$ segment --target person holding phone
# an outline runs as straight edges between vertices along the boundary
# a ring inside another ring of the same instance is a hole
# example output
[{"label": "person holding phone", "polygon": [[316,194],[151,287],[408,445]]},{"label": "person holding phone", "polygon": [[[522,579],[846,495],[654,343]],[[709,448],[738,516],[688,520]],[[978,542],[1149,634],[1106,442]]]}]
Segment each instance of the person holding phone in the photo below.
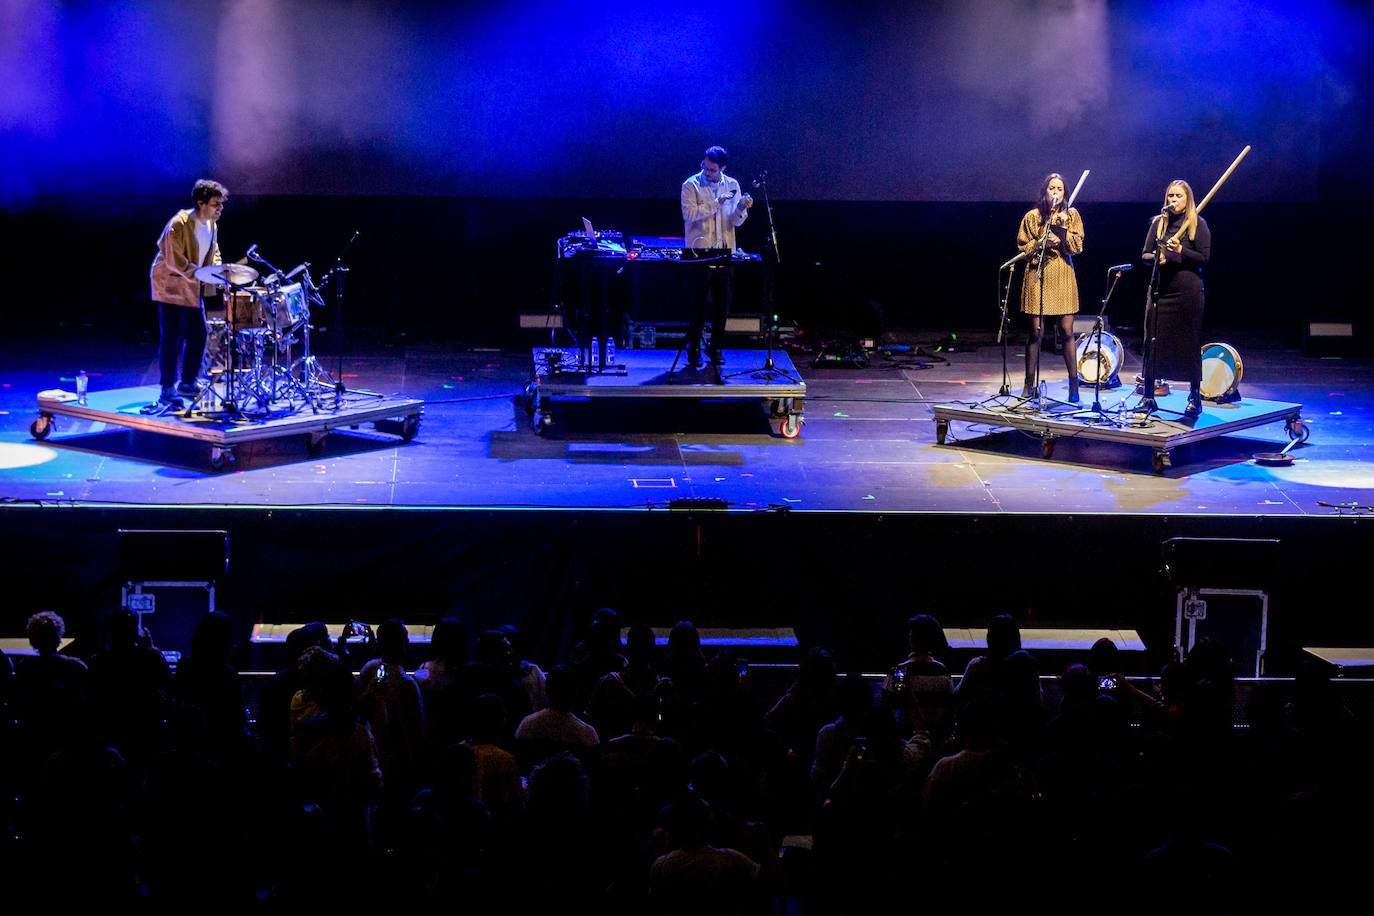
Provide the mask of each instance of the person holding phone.
[{"label": "person holding phone", "polygon": [[684,223],[683,258],[707,261],[707,265],[687,267],[697,273],[688,280],[693,291],[693,309],[685,343],[689,370],[696,371],[705,368],[701,361],[704,326],[709,314],[712,328],[708,356],[716,381],[720,381],[721,345],[733,294],[733,267],[731,259],[736,248],[735,229],[745,222],[753,202],[736,179],[725,174],[729,159],[728,151],[714,144],[705,150],[699,171],[683,182],[680,191],[681,210]]}]

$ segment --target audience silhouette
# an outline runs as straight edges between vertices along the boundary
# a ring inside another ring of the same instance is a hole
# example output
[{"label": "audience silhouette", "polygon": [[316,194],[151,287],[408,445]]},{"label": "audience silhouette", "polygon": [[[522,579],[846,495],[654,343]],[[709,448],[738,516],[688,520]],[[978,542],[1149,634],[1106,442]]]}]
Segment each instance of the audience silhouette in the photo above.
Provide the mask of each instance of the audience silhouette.
[{"label": "audience silhouette", "polygon": [[[1326,888],[1351,884],[1361,867],[1360,851],[1341,842],[1341,827],[1370,812],[1374,786],[1363,771],[1374,737],[1327,668],[1307,664],[1294,679],[1241,682],[1227,648],[1206,636],[1153,674],[1127,672],[1117,645],[1104,640],[1052,672],[1020,644],[1016,619],[1002,614],[989,620],[987,649],[952,676],[943,628],[928,612],[907,619],[906,656],[886,672],[842,674],[826,646],[805,646],[783,682],[767,665],[745,665],[727,649],[704,647],[694,623],[680,619],[661,655],[649,627],[632,623],[622,646],[616,613],[603,607],[576,645],[547,659],[521,659],[514,627],[487,627],[470,662],[467,627],[455,616],[439,620],[426,660],[410,673],[408,624],[391,617],[340,656],[323,623],[304,624],[288,634],[280,669],[256,683],[237,669],[230,617],[211,611],[198,620],[188,654],[173,665],[126,610],[106,617],[106,641],[84,657],[62,655],[66,622],[50,610],[27,618],[32,654],[0,659],[8,871],[63,891],[65,903],[162,909],[207,901],[239,911],[326,906],[433,906],[543,912],[575,902],[611,912],[846,913],[905,897],[919,878],[921,906],[968,905],[970,887],[987,908],[1018,906],[1049,875],[1074,874],[1077,891],[1131,913],[1176,906],[1216,913],[1263,907],[1263,874],[1298,873]],[[80,882],[66,880],[70,863],[83,863]]]}]

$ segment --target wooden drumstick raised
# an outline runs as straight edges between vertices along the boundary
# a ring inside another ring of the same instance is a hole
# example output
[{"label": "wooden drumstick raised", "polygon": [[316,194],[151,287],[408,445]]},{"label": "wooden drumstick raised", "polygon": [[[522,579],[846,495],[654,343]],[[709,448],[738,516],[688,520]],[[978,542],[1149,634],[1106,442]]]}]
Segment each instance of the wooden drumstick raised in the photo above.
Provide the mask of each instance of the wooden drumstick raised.
[{"label": "wooden drumstick raised", "polygon": [[1242,161],[1251,149],[1251,145],[1246,145],[1230,166],[1217,181],[1201,202],[1197,204],[1195,210],[1200,211],[1204,208],[1206,204]]},{"label": "wooden drumstick raised", "polygon": [[[1214,185],[1204,198],[1195,206],[1195,212],[1200,212],[1245,157],[1251,149],[1251,145],[1246,145],[1236,158]],[[1178,241],[1181,237],[1184,227],[1180,225],[1180,228],[1170,240],[1172,242]]]}]

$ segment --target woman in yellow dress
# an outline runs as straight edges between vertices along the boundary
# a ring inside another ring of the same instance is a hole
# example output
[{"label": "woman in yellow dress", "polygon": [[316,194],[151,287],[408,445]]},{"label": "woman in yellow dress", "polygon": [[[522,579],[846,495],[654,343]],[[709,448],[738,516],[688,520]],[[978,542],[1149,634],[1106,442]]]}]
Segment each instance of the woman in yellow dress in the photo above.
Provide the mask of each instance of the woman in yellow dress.
[{"label": "woman in yellow dress", "polygon": [[1045,317],[1057,318],[1064,340],[1064,359],[1069,381],[1069,402],[1079,401],[1079,383],[1073,338],[1073,316],[1079,312],[1078,292],[1072,258],[1083,250],[1084,233],[1082,219],[1077,209],[1066,206],[1064,180],[1058,173],[1051,173],[1043,180],[1037,204],[1024,215],[1018,233],[1018,248],[1027,255],[1027,268],[1023,277],[1021,305],[1030,322],[1026,348],[1025,381],[1021,397],[1033,397],[1039,381],[1039,360]]}]

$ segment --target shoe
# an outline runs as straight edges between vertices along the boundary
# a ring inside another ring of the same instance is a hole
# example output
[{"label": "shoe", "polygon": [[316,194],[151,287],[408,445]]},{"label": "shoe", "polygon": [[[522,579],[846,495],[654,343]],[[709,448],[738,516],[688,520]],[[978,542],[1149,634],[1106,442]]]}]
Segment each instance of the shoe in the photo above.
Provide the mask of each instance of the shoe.
[{"label": "shoe", "polygon": [[1199,388],[1194,386],[1189,393],[1183,416],[1188,419],[1196,419],[1200,414],[1202,406],[1201,394]]},{"label": "shoe", "polygon": [[182,399],[178,396],[176,388],[169,386],[163,386],[161,390],[158,401],[158,403],[165,406],[180,407],[183,403]]},{"label": "shoe", "polygon": [[177,384],[176,389],[176,393],[183,396],[194,397],[199,393],[199,389],[196,385],[183,382]]},{"label": "shoe", "polygon": [[1023,386],[1020,397],[1026,399],[1033,397],[1034,393],[1034,387],[1027,381]]},{"label": "shoe", "polygon": [[1068,397],[1067,400],[1071,403],[1079,403],[1080,397],[1079,385],[1078,380],[1075,378],[1070,380]]}]

